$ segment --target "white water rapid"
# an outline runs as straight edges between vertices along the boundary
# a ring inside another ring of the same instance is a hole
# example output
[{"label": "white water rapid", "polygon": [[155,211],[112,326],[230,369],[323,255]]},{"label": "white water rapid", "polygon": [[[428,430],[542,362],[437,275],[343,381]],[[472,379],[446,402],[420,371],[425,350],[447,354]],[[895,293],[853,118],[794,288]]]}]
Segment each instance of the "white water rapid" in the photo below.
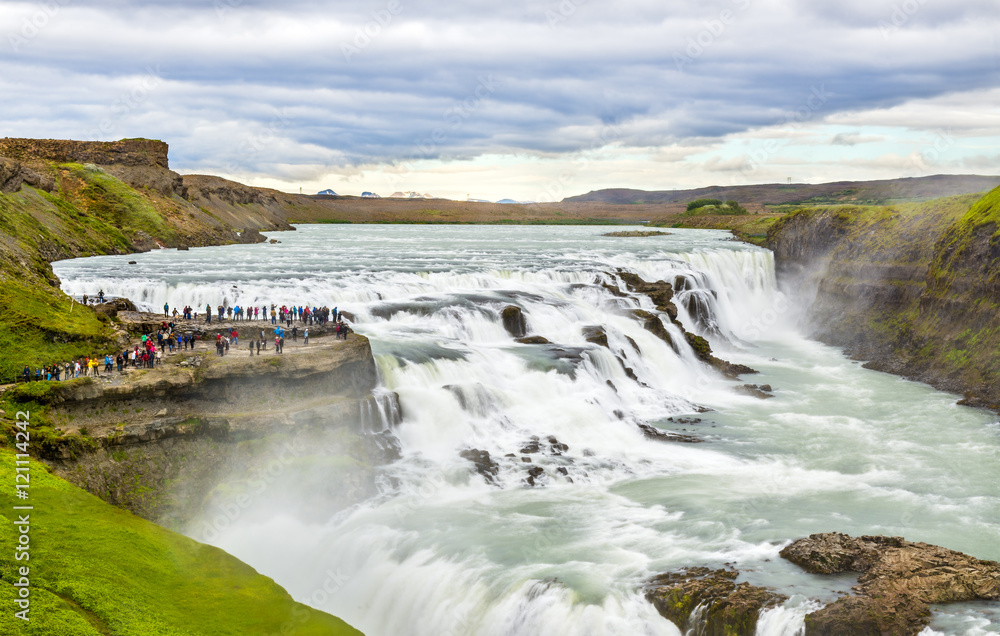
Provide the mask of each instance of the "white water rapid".
[{"label": "white water rapid", "polygon": [[[258,514],[248,514],[209,538],[193,523],[189,534],[220,546],[283,585],[296,599],[340,616],[370,636],[680,634],[643,597],[641,586],[651,575],[686,566],[731,564],[754,584],[768,585],[792,597],[783,607],[764,612],[757,633],[769,636],[800,634],[804,615],[850,589],[852,578],[810,576],[777,556],[783,544],[814,532],[899,535],[994,559],[1000,559],[1000,426],[993,414],[956,405],[956,397],[862,367],[833,348],[806,339],[795,328],[795,300],[778,293],[771,252],[731,241],[720,231],[675,230],[667,237],[609,238],[605,227],[354,226],[334,224],[268,235],[281,243],[160,251],[125,257],[96,257],[53,264],[67,293],[126,296],[147,307],[285,303],[336,306],[353,314],[355,330],[370,338],[385,389],[398,392],[403,418],[395,429],[404,456],[379,471],[380,495],[346,511],[295,510],[299,494],[292,483],[281,502],[257,501]],[[618,268],[676,284],[680,322],[710,340],[717,356],[761,371],[736,383],[700,364],[675,326],[667,325],[678,351],[644,329],[628,309],[654,309],[648,298],[613,294]],[[1000,603],[942,606],[927,634],[1000,634]],[[509,304],[522,308],[530,335],[545,337],[551,345],[517,344],[501,325],[500,311]],[[495,484],[488,484],[458,452],[483,449],[500,465]],[[704,439],[698,445],[646,439],[639,423]],[[761,400],[732,390],[745,382],[773,385],[775,398]],[[586,341],[584,328],[604,327],[608,349]],[[542,468],[533,488],[526,483],[529,467]],[[523,453],[536,435],[541,453]]]}]

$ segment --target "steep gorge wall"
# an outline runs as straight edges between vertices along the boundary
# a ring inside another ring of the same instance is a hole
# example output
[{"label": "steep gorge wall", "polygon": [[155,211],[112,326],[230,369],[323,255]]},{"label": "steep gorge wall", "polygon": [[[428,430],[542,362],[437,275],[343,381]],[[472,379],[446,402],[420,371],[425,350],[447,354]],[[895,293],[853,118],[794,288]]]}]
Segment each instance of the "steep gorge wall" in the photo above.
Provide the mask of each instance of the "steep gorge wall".
[{"label": "steep gorge wall", "polygon": [[1000,231],[1000,187],[984,195],[966,195],[901,206],[812,208],[796,212],[778,222],[769,232],[768,244],[774,251],[780,282],[804,304],[806,323],[812,335],[827,343],[844,347],[852,357],[868,360],[866,366],[911,378],[965,396],[965,403],[1000,410]]}]

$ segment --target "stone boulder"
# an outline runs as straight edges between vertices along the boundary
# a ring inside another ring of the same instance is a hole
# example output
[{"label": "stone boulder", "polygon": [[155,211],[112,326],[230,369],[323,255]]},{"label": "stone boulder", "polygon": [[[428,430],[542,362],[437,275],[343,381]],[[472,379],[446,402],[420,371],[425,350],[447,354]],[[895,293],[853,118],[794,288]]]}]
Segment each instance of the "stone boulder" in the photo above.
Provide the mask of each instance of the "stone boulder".
[{"label": "stone boulder", "polygon": [[[738,572],[730,570],[712,570],[703,566],[660,575],[651,580],[646,591],[646,597],[662,615],[680,628],[683,633],[694,633],[705,636],[754,636],[761,610],[777,606],[788,598],[765,588],[745,583],[735,583]],[[695,609],[700,607],[698,623],[691,617]]]},{"label": "stone boulder", "polygon": [[498,464],[491,458],[488,451],[477,449],[468,449],[460,452],[459,456],[472,462],[477,472],[485,478],[488,483],[492,484],[496,483],[496,478],[499,468]]},{"label": "stone boulder", "polygon": [[501,312],[502,323],[504,327],[510,335],[516,338],[521,338],[526,336],[527,330],[526,320],[520,307],[508,305]]},{"label": "stone boulder", "polygon": [[609,347],[606,331],[602,326],[588,326],[583,328],[583,335],[586,341],[593,344],[607,348]]},{"label": "stone boulder", "polygon": [[871,536],[852,537],[841,533],[822,533],[795,541],[780,552],[782,557],[813,573],[830,574],[845,572],[861,572],[854,590],[858,596],[845,596],[806,617],[806,634],[828,636],[911,635],[920,633],[930,620],[930,604],[985,600],[1000,600],[1000,563],[981,560],[965,554],[930,544],[909,542],[899,537]]}]

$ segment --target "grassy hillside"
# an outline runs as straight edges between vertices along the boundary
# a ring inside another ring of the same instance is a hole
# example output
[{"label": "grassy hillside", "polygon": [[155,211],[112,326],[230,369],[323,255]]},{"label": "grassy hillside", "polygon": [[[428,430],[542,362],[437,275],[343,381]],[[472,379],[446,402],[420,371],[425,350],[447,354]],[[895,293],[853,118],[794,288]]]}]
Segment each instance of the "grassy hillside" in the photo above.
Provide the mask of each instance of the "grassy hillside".
[{"label": "grassy hillside", "polygon": [[[0,450],[0,574],[0,602],[6,610],[0,615],[0,633],[46,636],[145,636],[245,635],[250,634],[344,635],[360,633],[338,619],[295,602],[281,587],[223,551],[188,539],[112,506],[48,473],[44,464],[30,462],[30,499],[26,502],[14,499],[15,455],[8,449]],[[12,506],[30,503],[30,561],[15,561],[13,548],[18,538]],[[25,623],[13,616],[19,566],[30,566],[30,623]]]},{"label": "grassy hillside", "polygon": [[[19,374],[25,365],[34,368],[82,356],[102,353],[111,347],[115,334],[107,320],[88,308],[73,302],[59,290],[49,262],[60,259],[101,254],[126,254],[162,246],[224,244],[243,240],[238,231],[247,228],[287,227],[265,197],[243,205],[223,198],[234,190],[222,180],[209,184],[216,188],[213,192],[192,188],[189,200],[172,191],[129,185],[108,169],[91,164],[36,162],[31,167],[46,174],[54,185],[51,191],[24,185],[16,192],[0,194],[0,305],[4,309],[0,326],[0,384]],[[131,176],[149,178],[151,183],[180,177],[163,168],[132,169]]]}]

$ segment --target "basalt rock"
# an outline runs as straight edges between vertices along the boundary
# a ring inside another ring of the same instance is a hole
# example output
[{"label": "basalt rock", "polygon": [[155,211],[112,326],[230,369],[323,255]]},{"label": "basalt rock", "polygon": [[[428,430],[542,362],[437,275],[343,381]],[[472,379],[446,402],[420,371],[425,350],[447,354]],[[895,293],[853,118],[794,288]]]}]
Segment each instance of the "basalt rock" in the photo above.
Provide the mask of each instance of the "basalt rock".
[{"label": "basalt rock", "polygon": [[0,156],[0,193],[11,193],[19,191],[24,183],[52,193],[55,189],[55,181],[51,176],[33,170],[19,161],[5,157]]},{"label": "basalt rock", "polygon": [[623,282],[628,289],[635,293],[644,294],[652,300],[657,310],[668,314],[671,321],[676,321],[677,315],[677,308],[673,301],[674,290],[672,284],[666,281],[646,282],[636,274],[623,270],[619,270],[615,273]]},{"label": "basalt rock", "polygon": [[549,340],[543,337],[539,336],[526,336],[528,337],[515,338],[515,341],[521,344],[527,344],[531,345],[540,344],[550,344]]},{"label": "basalt rock", "polygon": [[[770,385],[765,385],[745,384],[734,389],[737,393],[761,399],[773,398],[774,396],[770,391]],[[766,391],[764,387],[767,387]]]},{"label": "basalt rock", "polygon": [[641,423],[636,424],[646,437],[651,440],[662,441],[688,443],[700,443],[705,441],[695,436],[662,431],[648,424]]},{"label": "basalt rock", "polygon": [[499,468],[498,464],[491,458],[488,451],[477,449],[468,449],[460,452],[459,455],[473,463],[477,472],[485,478],[487,482],[493,484],[495,481]]},{"label": "basalt rock", "polygon": [[650,312],[640,309],[636,309],[631,312],[633,316],[643,323],[643,328],[662,340],[668,344],[675,352],[679,353],[679,349],[668,332],[659,316]]},{"label": "basalt rock", "polygon": [[588,326],[583,328],[583,334],[584,338],[587,342],[608,348],[609,346],[606,332],[602,326]]},{"label": "basalt rock", "polygon": [[741,375],[758,373],[759,372],[746,365],[733,363],[720,359],[713,355],[711,346],[705,338],[686,332],[685,337],[698,358],[730,379],[736,379]]},{"label": "basalt rock", "polygon": [[[705,636],[753,636],[761,611],[778,605],[786,600],[785,596],[745,582],[736,584],[738,572],[727,570],[712,570],[703,566],[660,575],[651,580],[647,588],[646,597],[656,608],[660,614],[675,624],[685,633],[693,632]],[[701,608],[696,617],[692,616],[696,608]]]},{"label": "basalt rock", "polygon": [[1000,600],[1000,563],[981,560],[965,554],[930,544],[910,542],[898,537],[872,536],[853,537],[840,533],[822,533],[795,541],[781,551],[780,555],[812,573],[827,574],[855,572],[862,573],[855,588],[856,596],[845,596],[806,617],[806,636],[878,636],[883,634],[906,635],[918,634],[930,621],[930,604],[983,600]]},{"label": "basalt rock", "polygon": [[521,308],[513,305],[507,305],[501,312],[502,323],[504,327],[510,335],[516,338],[521,338],[525,336],[527,332],[527,324]]},{"label": "basalt rock", "polygon": [[533,465],[528,468],[528,477],[525,478],[525,483],[532,487],[537,486],[536,479],[542,477],[545,473],[544,469],[539,466]]},{"label": "basalt rock", "polygon": [[137,308],[132,301],[126,298],[119,298],[103,303],[94,306],[94,310],[111,318],[117,317],[119,312],[137,312]]}]

